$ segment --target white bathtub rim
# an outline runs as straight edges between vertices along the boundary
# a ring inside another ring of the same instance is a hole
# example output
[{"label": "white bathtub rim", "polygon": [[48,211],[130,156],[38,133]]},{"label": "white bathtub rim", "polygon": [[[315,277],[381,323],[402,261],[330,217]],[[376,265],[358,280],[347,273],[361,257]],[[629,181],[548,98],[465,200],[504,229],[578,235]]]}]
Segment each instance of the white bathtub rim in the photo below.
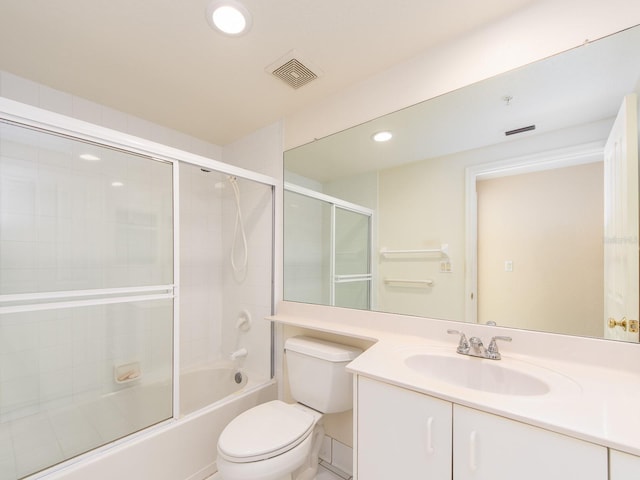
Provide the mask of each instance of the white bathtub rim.
[{"label": "white bathtub rim", "polygon": [[[258,383],[247,388],[247,385],[239,391],[201,409],[180,417],[172,417],[139,431],[135,432],[72,458],[46,469],[28,476],[23,480],[53,480],[62,479],[68,474],[83,467],[88,463],[93,462],[145,441],[162,434],[182,424],[210,414],[215,410],[228,404],[238,397],[251,394],[277,383],[275,378],[270,380]],[[209,470],[212,466],[208,466],[203,470]]]},{"label": "white bathtub rim", "polygon": [[260,389],[277,383],[276,379],[271,379],[260,382],[253,380],[253,382],[250,376],[248,382],[244,387],[233,393],[215,402],[192,412],[180,415],[179,420],[194,419],[206,415],[217,408],[233,402],[237,397],[253,393]]}]

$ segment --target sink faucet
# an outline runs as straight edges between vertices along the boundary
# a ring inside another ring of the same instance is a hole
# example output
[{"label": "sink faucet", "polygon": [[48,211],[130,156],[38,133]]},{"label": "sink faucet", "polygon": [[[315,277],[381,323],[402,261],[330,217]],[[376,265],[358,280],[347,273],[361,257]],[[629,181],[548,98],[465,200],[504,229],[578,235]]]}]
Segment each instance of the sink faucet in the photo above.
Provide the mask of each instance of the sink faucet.
[{"label": "sink faucet", "polygon": [[465,334],[463,332],[456,330],[448,329],[447,332],[449,334],[459,334],[460,338],[459,343],[457,349],[457,353],[464,354],[468,354],[470,347]]},{"label": "sink faucet", "polygon": [[447,330],[447,333],[460,335],[460,340],[456,351],[460,354],[495,360],[500,360],[501,358],[497,343],[498,340],[511,342],[513,338],[505,336],[493,336],[487,348],[484,347],[482,340],[478,337],[472,337],[468,340],[463,332],[456,330]]},{"label": "sink faucet", "polygon": [[473,337],[469,338],[469,342],[473,351],[473,353],[469,353],[470,355],[480,357],[486,357],[486,351],[483,344],[482,340],[478,337]]},{"label": "sink faucet", "polygon": [[498,360],[501,358],[501,355],[498,348],[496,340],[511,342],[513,338],[506,336],[493,336],[488,348],[486,349],[487,358]]}]

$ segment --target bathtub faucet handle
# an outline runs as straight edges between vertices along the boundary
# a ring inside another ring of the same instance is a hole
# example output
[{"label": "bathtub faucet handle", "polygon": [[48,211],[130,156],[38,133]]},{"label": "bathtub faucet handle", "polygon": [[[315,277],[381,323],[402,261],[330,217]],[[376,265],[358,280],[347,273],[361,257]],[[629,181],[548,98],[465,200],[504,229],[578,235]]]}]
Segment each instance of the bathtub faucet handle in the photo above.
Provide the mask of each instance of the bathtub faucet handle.
[{"label": "bathtub faucet handle", "polygon": [[231,360],[236,360],[239,358],[245,358],[248,354],[248,352],[246,348],[243,347],[239,349],[233,352],[232,352],[230,356]]}]

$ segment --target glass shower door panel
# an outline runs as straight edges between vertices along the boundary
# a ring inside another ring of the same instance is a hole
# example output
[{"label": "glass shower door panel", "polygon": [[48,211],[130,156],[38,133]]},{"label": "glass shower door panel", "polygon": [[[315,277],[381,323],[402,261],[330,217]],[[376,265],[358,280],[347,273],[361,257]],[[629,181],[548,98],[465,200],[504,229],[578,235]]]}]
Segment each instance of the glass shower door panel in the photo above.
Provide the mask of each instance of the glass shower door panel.
[{"label": "glass shower door panel", "polygon": [[0,121],[0,479],[21,478],[171,417],[173,388],[173,164],[55,134]]},{"label": "glass shower door panel", "polygon": [[9,294],[94,289],[148,285],[173,284],[173,232],[172,165],[129,153],[10,124],[0,123],[0,294]]},{"label": "glass shower door panel", "polygon": [[335,305],[340,307],[360,309],[370,309],[370,293],[371,279],[364,279],[362,280],[335,284]]},{"label": "glass shower door panel", "polygon": [[334,248],[335,252],[334,297],[334,304],[338,306],[370,309],[371,270],[370,251],[370,238],[371,232],[370,217],[361,213],[349,210],[336,206],[335,211],[335,234]]},{"label": "glass shower door panel", "polygon": [[284,233],[286,248],[284,252],[284,267],[285,273],[284,296],[286,300],[318,304],[329,304],[330,300],[331,268],[331,204],[315,198],[285,190],[284,195]]},{"label": "glass shower door panel", "polygon": [[0,314],[0,452],[0,477],[4,479],[21,478],[172,417],[172,373],[173,299],[163,299],[71,308]]}]

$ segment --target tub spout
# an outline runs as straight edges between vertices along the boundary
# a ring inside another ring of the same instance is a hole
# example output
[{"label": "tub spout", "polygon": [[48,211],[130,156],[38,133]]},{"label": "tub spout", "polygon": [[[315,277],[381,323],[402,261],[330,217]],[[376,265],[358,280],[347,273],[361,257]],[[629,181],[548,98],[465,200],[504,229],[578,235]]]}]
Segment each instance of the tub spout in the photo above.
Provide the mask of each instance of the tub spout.
[{"label": "tub spout", "polygon": [[238,358],[242,358],[247,357],[248,353],[247,349],[243,347],[233,352],[232,352],[230,356],[231,360],[237,360]]}]

